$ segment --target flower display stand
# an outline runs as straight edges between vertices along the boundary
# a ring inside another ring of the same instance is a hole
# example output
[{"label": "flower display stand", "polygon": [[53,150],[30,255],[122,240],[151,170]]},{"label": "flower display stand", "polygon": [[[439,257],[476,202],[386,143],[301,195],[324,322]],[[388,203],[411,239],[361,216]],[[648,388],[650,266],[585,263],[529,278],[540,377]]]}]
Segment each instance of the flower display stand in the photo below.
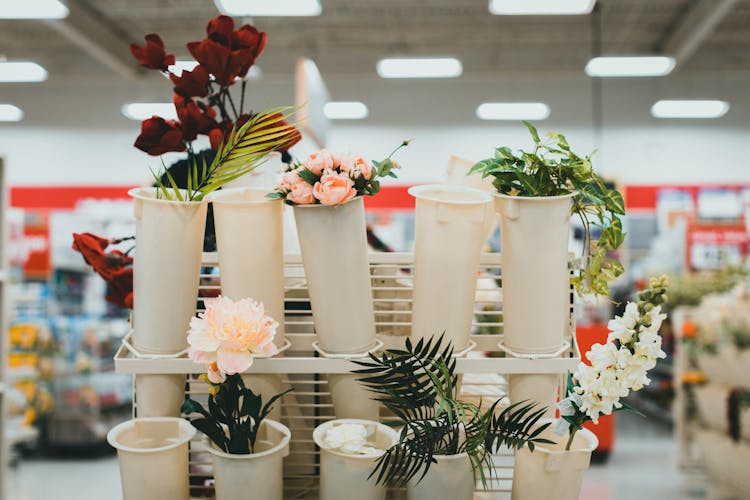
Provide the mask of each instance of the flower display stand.
[{"label": "flower display stand", "polygon": [[[291,345],[282,357],[256,359],[247,373],[254,374],[276,374],[295,390],[281,398],[281,420],[291,431],[290,454],[284,461],[284,498],[318,498],[320,452],[314,444],[312,434],[314,427],[335,418],[327,375],[347,374],[358,366],[344,356],[323,357],[314,349],[317,342],[300,255],[286,255],[285,260],[285,315],[286,339]],[[462,375],[461,398],[493,400],[506,394],[507,376],[524,374],[559,375],[574,370],[580,361],[580,355],[573,337],[573,307],[570,303],[570,328],[566,335],[567,348],[553,357],[540,357],[529,355],[515,357],[504,350],[502,335],[471,335],[473,348],[464,356],[457,359],[456,371]],[[386,348],[402,347],[411,325],[411,291],[413,255],[405,253],[369,254],[376,332],[379,342]],[[138,356],[123,345],[116,354],[115,363],[118,372],[134,374],[168,374],[184,376],[186,394],[196,401],[206,402],[208,386],[197,377],[205,368],[184,357],[168,358]],[[190,442],[189,471],[192,498],[210,498],[213,493],[213,476],[210,457],[199,434]],[[493,498],[510,498],[514,461],[511,450],[502,450],[493,457],[492,477],[486,491],[493,493]],[[480,299],[475,302],[473,329],[499,331],[502,327],[502,311],[485,311],[487,305],[498,306],[496,302]],[[211,273],[209,268],[218,268],[217,254],[204,254],[198,305],[201,306],[200,296],[214,296],[220,288],[221,272]],[[478,271],[484,276],[496,276],[500,274],[501,255],[482,254]],[[133,416],[139,416],[137,389],[133,399]],[[404,491],[390,491],[387,498],[405,498]],[[386,423],[393,418],[380,408],[380,420]],[[488,296],[481,285],[477,289],[477,297]],[[555,401],[544,401],[546,405],[554,406]],[[488,357],[486,353],[494,353],[497,357]],[[483,491],[479,483],[476,491]]]}]

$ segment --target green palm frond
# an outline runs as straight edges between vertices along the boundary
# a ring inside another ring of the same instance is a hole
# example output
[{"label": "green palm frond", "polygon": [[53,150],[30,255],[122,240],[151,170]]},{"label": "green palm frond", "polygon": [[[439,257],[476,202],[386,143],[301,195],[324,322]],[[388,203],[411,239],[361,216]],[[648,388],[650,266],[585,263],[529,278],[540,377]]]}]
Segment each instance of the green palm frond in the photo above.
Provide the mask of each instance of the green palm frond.
[{"label": "green palm frond", "polygon": [[379,458],[371,475],[379,483],[403,487],[412,480],[421,481],[435,462],[435,456],[468,453],[475,476],[486,486],[488,472],[491,477],[493,467],[491,454],[503,445],[516,449],[527,445],[533,450],[534,444],[550,443],[539,436],[550,424],[538,425],[546,410],[533,403],[517,403],[497,413],[500,399],[483,412],[482,405],[458,399],[456,366],[451,343],[443,348],[443,335],[437,339],[421,340],[415,345],[407,338],[404,350],[388,348],[380,357],[371,353],[369,361],[354,361],[362,367],[353,372],[363,376],[358,380],[400,419],[403,426],[398,443],[390,448]]}]

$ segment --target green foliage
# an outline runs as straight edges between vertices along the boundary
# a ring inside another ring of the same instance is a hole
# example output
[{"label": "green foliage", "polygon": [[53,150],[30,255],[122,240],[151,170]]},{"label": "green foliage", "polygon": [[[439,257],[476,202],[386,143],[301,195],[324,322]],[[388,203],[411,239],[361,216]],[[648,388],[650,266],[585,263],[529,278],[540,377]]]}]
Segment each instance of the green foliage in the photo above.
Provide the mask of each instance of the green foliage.
[{"label": "green foliage", "polygon": [[[603,181],[592,169],[591,155],[582,157],[572,151],[565,137],[559,133],[549,132],[546,140],[542,141],[535,127],[524,121],[525,125],[532,137],[535,146],[533,152],[520,151],[516,154],[509,147],[499,147],[495,149],[494,157],[480,161],[470,169],[469,174],[481,173],[482,177],[493,177],[493,185],[498,192],[507,195],[529,197],[544,197],[559,196],[574,193],[572,212],[578,215],[583,225],[585,234],[584,245],[588,259],[587,264],[579,276],[572,278],[578,294],[593,293],[597,295],[609,295],[608,283],[623,273],[624,269],[621,263],[608,254],[621,246],[624,241],[621,218],[625,214],[622,196],[617,190],[608,188]],[[603,230],[597,242],[592,241],[590,227],[592,223]]]},{"label": "green foliage", "polygon": [[225,184],[246,174],[261,165],[269,153],[280,150],[297,131],[294,126],[285,122],[294,112],[289,108],[276,108],[259,113],[251,118],[239,128],[234,127],[219,147],[213,160],[210,165],[206,163],[205,158],[189,153],[189,163],[187,179],[187,188],[184,195],[178,188],[170,173],[164,168],[169,185],[165,185],[157,174],[152,172],[156,182],[158,193],[166,199],[180,201],[200,201],[207,195]]},{"label": "green foliage", "polygon": [[199,403],[186,396],[181,411],[185,414],[201,414],[199,418],[192,419],[191,424],[197,429],[202,432],[222,451],[232,454],[247,454],[254,453],[255,442],[262,422],[271,411],[274,403],[291,389],[274,396],[264,405],[261,397],[245,386],[240,374],[234,374],[227,377],[224,383],[219,385],[215,395],[208,395],[208,411]]},{"label": "green foliage", "polygon": [[475,476],[479,476],[486,487],[485,468],[492,473],[491,453],[502,446],[520,448],[526,445],[533,450],[535,444],[551,443],[539,436],[550,424],[538,425],[545,412],[544,408],[538,409],[534,403],[516,403],[497,413],[499,399],[486,410],[475,404],[458,399],[456,366],[452,345],[442,346],[442,336],[436,340],[421,340],[414,346],[408,338],[404,349],[388,349],[380,356],[370,354],[370,360],[355,362],[364,368],[353,371],[362,376],[359,381],[387,408],[395,414],[403,426],[398,443],[387,450],[378,460],[370,477],[376,476],[378,483],[403,486],[414,478],[421,480],[427,474],[437,455],[453,455],[466,452],[470,458]]}]

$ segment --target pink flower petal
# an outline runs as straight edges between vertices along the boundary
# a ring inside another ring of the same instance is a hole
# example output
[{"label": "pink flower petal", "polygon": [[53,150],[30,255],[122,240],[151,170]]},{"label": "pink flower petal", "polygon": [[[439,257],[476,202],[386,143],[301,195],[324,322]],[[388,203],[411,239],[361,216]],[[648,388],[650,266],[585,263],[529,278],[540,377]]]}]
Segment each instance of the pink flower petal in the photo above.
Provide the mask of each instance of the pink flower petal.
[{"label": "pink flower petal", "polygon": [[216,351],[201,351],[190,348],[188,351],[188,355],[189,359],[197,363],[212,363],[216,361]]},{"label": "pink flower petal", "polygon": [[223,372],[230,375],[232,374],[241,373],[248,369],[253,364],[253,357],[251,353],[245,350],[227,350],[220,347],[217,352],[217,360],[218,368]]}]

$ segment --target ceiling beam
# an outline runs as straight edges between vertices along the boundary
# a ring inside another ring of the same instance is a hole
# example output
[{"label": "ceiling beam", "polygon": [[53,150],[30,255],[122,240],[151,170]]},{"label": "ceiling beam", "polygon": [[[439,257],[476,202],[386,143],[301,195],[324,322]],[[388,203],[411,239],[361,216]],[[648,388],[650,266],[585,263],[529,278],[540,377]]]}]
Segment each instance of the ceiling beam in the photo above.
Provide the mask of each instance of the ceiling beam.
[{"label": "ceiling beam", "polygon": [[133,40],[128,40],[122,29],[93,9],[82,0],[66,0],[66,5],[71,13],[67,18],[56,20],[45,20],[46,23],[92,57],[105,65],[122,77],[131,80],[136,79],[141,72],[128,51],[129,43]]},{"label": "ceiling beam", "polygon": [[695,0],[690,10],[683,15],[678,23],[671,31],[661,45],[661,52],[673,56],[677,66],[685,63],[700,47],[703,42],[712,34],[715,29],[736,4],[736,0]]}]

